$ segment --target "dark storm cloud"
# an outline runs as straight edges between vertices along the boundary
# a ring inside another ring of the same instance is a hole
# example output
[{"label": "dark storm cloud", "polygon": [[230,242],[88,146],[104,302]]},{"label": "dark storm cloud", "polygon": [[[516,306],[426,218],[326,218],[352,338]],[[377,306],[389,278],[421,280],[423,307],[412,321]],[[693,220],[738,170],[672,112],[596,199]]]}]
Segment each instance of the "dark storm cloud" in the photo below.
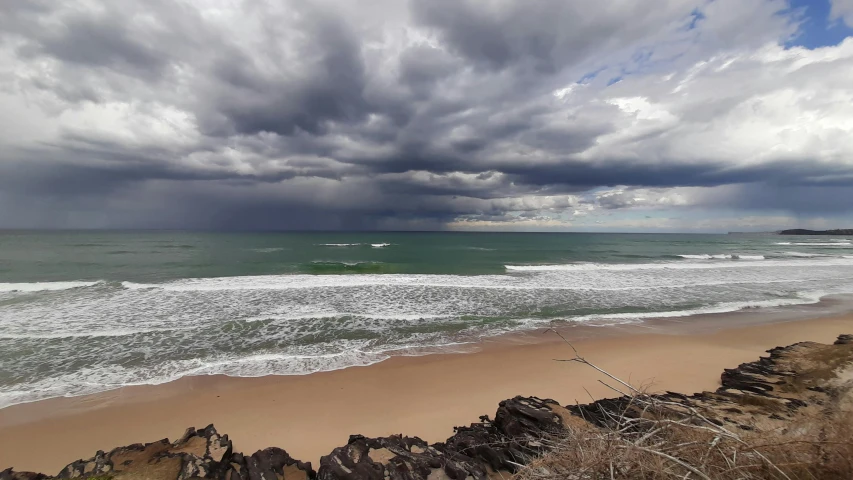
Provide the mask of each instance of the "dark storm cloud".
[{"label": "dark storm cloud", "polygon": [[341,20],[328,13],[312,11],[300,17],[301,33],[305,38],[296,45],[296,56],[311,60],[310,65],[305,65],[305,71],[291,72],[284,64],[271,75],[259,71],[250,57],[243,55],[218,59],[213,72],[223,91],[213,93],[212,101],[218,113],[224,115],[238,134],[275,133],[281,135],[291,135],[298,129],[313,135],[325,134],[325,123],[331,121],[351,123],[360,121],[372,108],[364,97],[366,77],[360,50],[360,41]]},{"label": "dark storm cloud", "polygon": [[20,50],[23,55],[50,55],[62,61],[88,66],[122,68],[127,66],[138,72],[157,72],[166,64],[165,60],[160,53],[144,45],[134,42],[124,29],[106,19],[76,18],[61,26],[59,30],[46,29],[34,50],[24,47]]},{"label": "dark storm cloud", "polygon": [[[660,10],[648,8],[637,2],[626,2],[618,6],[620,13],[615,15],[584,2],[569,2],[558,0],[533,0],[526,2],[480,2],[468,0],[436,0],[427,2],[411,2],[415,20],[427,26],[436,28],[450,49],[478,65],[496,69],[522,67],[531,68],[538,74],[553,74],[584,59],[597,50],[621,48],[641,36],[647,35],[648,22],[655,22]],[[661,10],[669,10],[670,5],[665,5]]]},{"label": "dark storm cloud", "polygon": [[[392,1],[358,5],[330,0],[306,2],[169,2],[158,0],[141,5],[130,2],[94,2],[73,7],[48,1],[11,2],[0,17],[0,53],[13,67],[0,70],[0,106],[11,112],[0,134],[0,184],[5,204],[28,203],[28,209],[1,212],[0,225],[240,228],[435,228],[461,217],[489,221],[540,220],[584,206],[609,210],[638,206],[628,194],[595,201],[594,191],[610,187],[665,189],[749,184],[759,186],[720,201],[699,196],[686,203],[813,212],[850,210],[853,199],[811,194],[817,186],[832,186],[837,193],[853,185],[853,173],[839,116],[825,125],[804,120],[835,112],[848,87],[836,78],[850,63],[841,54],[800,69],[782,53],[762,58],[754,49],[787,35],[790,20],[778,18],[778,0],[749,0],[715,12],[716,3],[665,1],[653,9],[638,2],[595,3],[552,0],[475,2],[466,0]],[[774,96],[786,89],[805,93],[789,103],[804,112],[782,110]],[[813,93],[829,90],[835,100],[818,101]],[[705,12],[702,22],[693,22],[697,8]],[[773,199],[783,191],[792,194],[782,202]],[[739,129],[726,126],[753,117]],[[750,148],[761,140],[764,151]]]},{"label": "dark storm cloud", "polygon": [[[135,6],[127,9],[108,4],[99,12],[73,10],[59,19],[52,17],[56,7],[55,2],[11,2],[4,6],[4,14],[0,24],[6,34],[0,36],[8,38],[17,33],[14,40],[24,40],[15,47],[22,60],[36,60],[41,57],[51,57],[70,67],[109,69],[136,76],[146,77],[150,80],[158,78],[170,62],[173,50],[162,48],[170,42],[185,43],[189,40],[179,31],[169,30],[177,25],[168,21],[167,17],[158,17],[158,23],[132,19],[140,13]],[[163,7],[162,2],[152,1],[150,6],[152,10]]]},{"label": "dark storm cloud", "polygon": [[[590,164],[571,162],[548,165],[527,166],[522,164],[501,169],[518,183],[547,186],[560,184],[578,187],[585,187],[629,185],[640,187],[668,187],[689,186],[706,187],[742,183],[762,184],[766,187],[778,187],[791,188],[799,186],[853,186],[853,176],[849,165],[821,165],[806,157],[802,162],[792,164],[788,162],[777,162],[760,165],[733,168],[728,165],[716,164],[712,161],[696,165],[665,164],[661,165],[649,164],[634,160],[617,160],[604,164]],[[849,205],[853,205],[852,197]]]}]

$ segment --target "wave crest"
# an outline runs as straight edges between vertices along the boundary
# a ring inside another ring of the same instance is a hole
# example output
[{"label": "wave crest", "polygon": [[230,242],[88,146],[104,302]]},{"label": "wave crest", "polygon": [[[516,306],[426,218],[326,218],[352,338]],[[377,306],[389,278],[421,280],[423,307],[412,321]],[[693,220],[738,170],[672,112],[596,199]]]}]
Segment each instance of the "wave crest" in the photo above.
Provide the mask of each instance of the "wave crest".
[{"label": "wave crest", "polygon": [[853,266],[853,262],[848,261],[851,257],[824,259],[784,260],[768,260],[764,261],[743,256],[739,262],[674,262],[621,264],[585,263],[537,265],[504,265],[506,271],[531,272],[560,271],[587,271],[602,270],[619,271],[628,270],[699,269],[715,269],[761,267],[827,266]]},{"label": "wave crest", "polygon": [[706,260],[719,259],[740,260],[738,259],[747,260],[764,260],[766,256],[760,255],[752,255],[730,254],[719,254],[715,255],[703,254],[696,255],[692,254],[684,254],[676,256],[686,259],[697,259]]},{"label": "wave crest", "polygon": [[44,282],[22,283],[0,283],[0,292],[26,292],[53,291],[57,291],[94,286],[103,282],[101,281],[67,281],[65,282]]},{"label": "wave crest", "polygon": [[853,242],[845,241],[839,241],[835,242],[776,242],[775,245],[784,245],[807,246],[853,246]]}]

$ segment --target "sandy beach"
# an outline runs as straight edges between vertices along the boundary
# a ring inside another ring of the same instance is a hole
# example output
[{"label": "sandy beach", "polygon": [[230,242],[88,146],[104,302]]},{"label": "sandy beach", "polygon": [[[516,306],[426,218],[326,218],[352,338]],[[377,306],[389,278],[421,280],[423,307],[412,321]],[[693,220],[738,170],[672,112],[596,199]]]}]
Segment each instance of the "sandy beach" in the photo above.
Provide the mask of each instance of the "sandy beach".
[{"label": "sandy beach", "polygon": [[[565,405],[613,395],[597,381],[601,376],[584,365],[552,361],[572,356],[569,348],[555,335],[540,331],[488,339],[466,353],[449,353],[415,357],[395,357],[375,365],[300,376],[275,376],[259,378],[234,378],[219,376],[188,377],[163,385],[130,387],[85,397],[54,399],[0,409],[0,467],[54,473],[73,460],[122,445],[180,436],[185,427],[213,425],[232,438],[236,449],[247,453],[270,446],[281,446],[296,458],[314,462],[337,446],[345,444],[350,433],[377,436],[402,433],[434,442],[450,437],[453,426],[475,422],[480,415],[493,414],[499,401],[519,394],[553,398]],[[755,359],[770,347],[803,341],[832,342],[838,334],[853,332],[853,314],[801,320],[765,322],[743,327],[755,314],[654,321],[627,327],[575,327],[562,330],[584,356],[609,371],[638,385],[649,385],[652,390],[669,390],[687,393],[717,388],[722,370]]]}]

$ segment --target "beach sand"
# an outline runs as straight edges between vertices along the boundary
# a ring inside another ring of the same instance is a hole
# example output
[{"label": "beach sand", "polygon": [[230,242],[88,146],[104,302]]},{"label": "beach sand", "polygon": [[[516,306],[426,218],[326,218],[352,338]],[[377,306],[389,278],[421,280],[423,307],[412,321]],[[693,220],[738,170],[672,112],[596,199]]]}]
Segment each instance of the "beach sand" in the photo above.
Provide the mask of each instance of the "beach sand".
[{"label": "beach sand", "polygon": [[[346,443],[350,433],[378,436],[400,433],[441,442],[453,433],[452,426],[476,422],[481,414],[493,415],[500,400],[518,395],[552,398],[565,405],[615,395],[597,381],[603,376],[581,364],[552,361],[573,356],[570,348],[552,333],[538,332],[508,335],[483,341],[473,353],[449,353],[415,357],[395,357],[375,365],[300,376],[275,376],[259,378],[187,377],[165,385],[129,387],[85,397],[54,399],[0,409],[0,470],[7,467],[53,474],[73,460],[91,457],[95,452],[134,443],[179,437],[187,426],[203,427],[211,423],[233,440],[235,449],[248,454],[271,445],[286,449],[293,457],[318,464],[319,457]],[[853,314],[803,320],[752,321],[749,314],[645,322],[627,327],[574,327],[561,330],[587,359],[636,385],[649,385],[652,390],[689,393],[717,388],[722,370],[757,358],[770,348],[802,341],[832,342],[840,333],[853,333]]]}]

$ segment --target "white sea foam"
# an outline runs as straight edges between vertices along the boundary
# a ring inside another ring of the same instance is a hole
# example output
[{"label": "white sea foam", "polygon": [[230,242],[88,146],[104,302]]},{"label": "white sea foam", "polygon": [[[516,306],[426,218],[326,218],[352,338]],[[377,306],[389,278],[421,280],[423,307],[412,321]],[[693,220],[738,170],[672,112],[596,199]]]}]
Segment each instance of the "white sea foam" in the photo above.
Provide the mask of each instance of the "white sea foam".
[{"label": "white sea foam", "polygon": [[702,258],[643,264],[584,264],[507,266],[508,273],[493,275],[361,274],[347,275],[274,275],[184,279],[150,284],[127,282],[55,295],[34,295],[2,305],[0,347],[11,361],[2,365],[16,383],[0,385],[0,406],[62,395],[72,396],[131,385],[160,383],[189,375],[222,374],[240,376],[308,373],[376,362],[391,355],[428,353],[445,345],[464,345],[483,336],[538,327],[562,320],[599,325],[633,322],[655,317],[675,317],[817,301],[818,289],[833,293],[853,292],[853,256],[820,258],[783,258],[723,260]]},{"label": "white sea foam", "polygon": [[56,291],[93,286],[103,282],[97,281],[92,282],[78,281],[68,281],[66,282],[45,282],[23,283],[0,283],[0,292],[27,292],[50,291]]},{"label": "white sea foam", "polygon": [[274,321],[312,320],[325,319],[339,319],[346,318],[363,319],[373,321],[379,320],[396,321],[413,321],[447,319],[451,319],[454,317],[449,315],[411,314],[384,314],[374,313],[368,314],[356,312],[314,311],[298,314],[268,314],[245,318],[241,320],[242,322]]},{"label": "white sea foam", "polygon": [[174,327],[176,328],[150,329],[123,329],[77,332],[68,332],[58,331],[50,332],[30,332],[23,334],[5,333],[0,333],[0,339],[25,339],[29,338],[36,339],[84,338],[105,337],[120,337],[137,335],[149,333],[163,333],[181,330],[192,330],[192,328],[186,328]]},{"label": "white sea foam", "polygon": [[676,256],[687,259],[699,259],[703,260],[722,259],[739,260],[737,259],[750,260],[762,260],[766,258],[762,255],[753,255],[731,254],[718,254],[714,255],[704,254],[699,255],[689,254],[685,254]]},{"label": "white sea foam", "polygon": [[334,265],[353,266],[375,264],[380,264],[383,262],[365,261],[344,261],[322,260],[314,260],[310,263],[318,265]]},{"label": "white sea foam", "polygon": [[[623,288],[622,282],[627,282],[629,288],[667,288],[690,285],[694,282],[712,280],[706,276],[698,277],[693,274],[682,277],[669,274],[654,273],[661,270],[674,271],[702,270],[713,271],[743,270],[737,274],[728,274],[719,280],[722,284],[749,281],[755,283],[764,283],[768,281],[764,273],[765,269],[853,266],[850,258],[830,257],[830,258],[751,260],[743,260],[728,262],[674,262],[623,264],[581,263],[573,264],[537,265],[506,265],[505,269],[510,272],[527,273],[554,273],[560,276],[480,275],[476,276],[413,274],[302,275],[272,275],[187,279],[155,284],[143,284],[131,282],[121,282],[124,288],[130,290],[154,289],[181,292],[265,290],[308,290],[328,288],[399,287],[473,288],[488,289],[580,289],[603,290]],[[637,276],[614,275],[602,276],[595,274],[601,271],[619,272],[646,271],[650,277],[637,281]],[[783,281],[798,281],[794,276]],[[746,271],[755,271],[747,276]],[[570,273],[576,276],[565,276]]]},{"label": "white sea foam", "polygon": [[783,252],[782,255],[793,257],[808,258],[823,257],[827,257],[831,255],[816,253],[810,253],[790,251],[791,252]]},{"label": "white sea foam", "polygon": [[225,355],[214,359],[196,359],[176,361],[167,360],[152,368],[127,368],[117,365],[105,365],[94,368],[85,367],[75,372],[55,377],[46,378],[28,385],[26,390],[12,390],[0,391],[0,408],[55,397],[71,397],[91,394],[128,386],[156,385],[170,382],[186,376],[211,375],[223,375],[239,377],[258,377],[272,375],[303,375],[325,371],[337,370],[354,366],[365,366],[377,363],[390,357],[385,353],[361,351],[356,347],[333,353],[299,354],[271,354],[264,353],[242,356]]},{"label": "white sea foam", "polygon": [[[196,358],[185,360],[172,360],[165,357],[155,365],[130,367],[106,363],[35,381],[25,387],[0,391],[0,407],[60,396],[79,396],[134,385],[154,385],[169,382],[185,376],[218,374],[242,377],[256,377],[270,375],[301,375],[356,366],[370,365],[384,360],[393,355],[423,355],[449,349],[470,349],[470,342],[453,340],[449,338],[430,340],[422,334],[414,334],[405,342],[375,347],[364,341],[341,340],[329,345],[310,345],[294,352],[222,353],[210,358]],[[600,325],[628,323],[650,318],[684,317],[698,314],[721,313],[750,308],[764,308],[815,303],[827,292],[803,292],[797,297],[754,301],[724,302],[699,308],[652,312],[603,314],[566,317],[562,320]],[[521,329],[536,328],[555,319],[521,318],[512,324],[482,332],[489,335]],[[428,340],[419,343],[420,337]]]},{"label": "white sea foam", "polygon": [[345,247],[358,246],[363,245],[360,243],[329,243],[325,244],[319,244],[319,246],[340,247]]},{"label": "white sea foam", "polygon": [[853,242],[845,241],[839,241],[837,242],[776,242],[775,245],[785,245],[808,246],[839,246],[844,247],[849,246],[853,246]]},{"label": "white sea foam", "polygon": [[636,321],[644,319],[661,318],[671,318],[710,314],[726,313],[743,310],[749,308],[770,308],[786,306],[814,304],[829,293],[821,290],[813,292],[801,292],[796,298],[783,298],[768,300],[733,302],[724,302],[713,305],[691,309],[656,312],[628,313],[605,314],[580,316],[571,318],[570,321],[583,322],[606,319],[611,320],[631,320]]},{"label": "white sea foam", "polygon": [[[665,270],[669,269],[676,270],[682,269],[693,270],[743,268],[755,267],[770,268],[776,267],[813,266],[853,266],[853,264],[845,259],[818,259],[813,260],[795,260],[788,261],[782,260],[703,263],[664,262],[660,263],[618,264],[586,263],[539,265],[504,265],[507,271],[528,272],[561,271],[587,271],[600,270],[604,271],[643,270]],[[746,257],[741,259],[752,260]]]}]

